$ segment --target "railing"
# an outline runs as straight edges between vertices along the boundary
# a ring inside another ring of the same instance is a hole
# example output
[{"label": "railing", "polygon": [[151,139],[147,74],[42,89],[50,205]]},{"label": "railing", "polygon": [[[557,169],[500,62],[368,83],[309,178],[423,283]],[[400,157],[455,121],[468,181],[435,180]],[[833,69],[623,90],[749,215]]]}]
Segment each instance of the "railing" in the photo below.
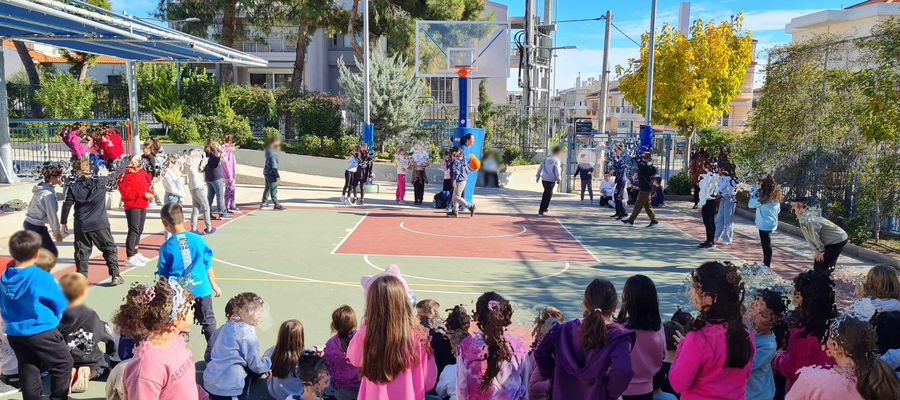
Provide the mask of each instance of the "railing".
[{"label": "railing", "polygon": [[638,114],[633,106],[608,106],[608,113],[613,115],[622,114]]},{"label": "railing", "polygon": [[106,123],[119,130],[120,135],[123,139],[123,145],[125,149],[130,148],[128,144],[129,136],[126,131],[125,119],[54,119],[50,120],[38,119],[10,119],[10,130],[13,167],[18,176],[37,176],[44,162],[68,162],[73,154],[63,142],[59,134],[63,127],[78,122],[93,125]]},{"label": "railing", "polygon": [[296,48],[296,41],[290,40],[284,37],[277,37],[275,38],[267,38],[264,43],[253,41],[242,41],[235,43],[234,47],[238,50],[250,53],[277,52],[295,52]]},{"label": "railing", "polygon": [[723,127],[742,127],[747,126],[749,120],[743,119],[737,119],[723,118],[719,118],[719,125]]}]

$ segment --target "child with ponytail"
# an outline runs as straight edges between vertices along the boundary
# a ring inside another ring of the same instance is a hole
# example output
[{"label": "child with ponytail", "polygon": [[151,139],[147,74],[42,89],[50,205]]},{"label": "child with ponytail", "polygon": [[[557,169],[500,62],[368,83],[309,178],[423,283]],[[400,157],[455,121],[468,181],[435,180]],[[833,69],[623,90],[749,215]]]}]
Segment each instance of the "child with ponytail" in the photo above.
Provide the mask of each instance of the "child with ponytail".
[{"label": "child with ponytail", "polygon": [[357,318],[353,308],[344,304],[332,313],[331,329],[335,335],[325,343],[324,357],[328,363],[328,371],[331,378],[333,397],[339,400],[353,400],[357,399],[361,382],[359,368],[351,365],[347,357],[347,350],[351,340],[357,332]]},{"label": "child with ponytail", "polygon": [[428,335],[418,323],[408,287],[400,274],[398,267],[394,265],[375,277],[364,277],[362,281],[366,298],[366,307],[362,326],[350,341],[347,350],[349,362],[360,369],[361,383],[358,400],[422,400],[427,391],[434,387],[437,379],[437,368],[428,343]]},{"label": "child with ponytail", "polygon": [[622,396],[623,400],[652,400],[654,390],[653,385],[653,378],[662,366],[666,352],[666,340],[659,311],[659,304],[655,284],[650,278],[644,275],[634,275],[626,281],[622,296],[622,305],[616,321],[635,333],[635,342],[631,352],[631,361],[635,373],[628,387]]},{"label": "child with ponytail", "polygon": [[874,329],[869,323],[853,317],[845,317],[832,324],[828,341],[828,353],[836,362],[834,369],[825,369],[814,367],[805,367],[800,370],[799,377],[786,396],[786,400],[839,399],[854,400],[894,400],[900,398],[900,382],[888,364],[878,357],[877,336]]},{"label": "child with ponytail", "polygon": [[160,279],[153,286],[135,285],[129,290],[128,298],[138,301],[130,301],[121,306],[113,318],[113,322],[121,333],[135,341],[134,356],[125,367],[123,379],[124,389],[124,398],[131,400],[193,400],[208,399],[207,393],[197,384],[195,366],[192,353],[186,346],[180,333],[190,331],[193,295],[174,279]]},{"label": "child with ponytail", "polygon": [[835,360],[823,349],[830,321],[837,317],[837,312],[835,301],[834,283],[826,274],[810,270],[798,275],[794,280],[794,296],[793,301],[799,310],[796,321],[789,321],[791,325],[788,342],[784,350],[779,350],[776,354],[773,364],[775,370],[787,378],[785,390],[788,393],[799,376],[799,370],[804,367],[815,366],[830,368],[834,365]]},{"label": "child with ponytail", "polygon": [[513,312],[511,304],[496,292],[486,292],[477,299],[474,320],[480,331],[462,341],[457,350],[457,398],[461,400],[471,399],[486,400],[490,399],[507,400],[518,400],[526,396],[528,377],[526,371],[526,365],[528,358],[528,349],[524,342],[507,331],[507,327],[511,324]]},{"label": "child with ponytail", "polygon": [[580,399],[613,400],[618,399],[627,388],[634,374],[630,354],[636,334],[611,319],[618,306],[618,295],[612,283],[604,279],[594,279],[585,290],[582,306],[584,313],[584,318],[570,321],[556,327],[547,334],[534,352],[535,359],[542,375],[546,377],[552,377],[553,386],[551,399]]},{"label": "child with ponytail", "polygon": [[669,380],[673,389],[681,394],[681,400],[706,399],[714,398],[723,399],[744,400],[746,385],[751,373],[755,347],[754,339],[742,322],[741,306],[744,299],[744,284],[738,268],[729,262],[706,262],[691,273],[693,284],[691,291],[691,302],[700,312],[699,316],[691,325],[686,336],[677,335],[678,348],[669,372]]}]

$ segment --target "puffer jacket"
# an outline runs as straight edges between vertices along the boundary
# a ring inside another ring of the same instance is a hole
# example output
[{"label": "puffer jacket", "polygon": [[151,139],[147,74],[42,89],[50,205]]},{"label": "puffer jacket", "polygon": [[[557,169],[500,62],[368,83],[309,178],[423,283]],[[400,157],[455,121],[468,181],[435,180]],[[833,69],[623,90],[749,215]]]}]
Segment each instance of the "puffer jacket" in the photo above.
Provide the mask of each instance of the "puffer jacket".
[{"label": "puffer jacket", "polygon": [[140,168],[129,166],[126,170],[125,174],[121,177],[118,187],[121,194],[121,198],[124,205],[124,209],[127,210],[135,208],[140,209],[146,209],[149,205],[149,201],[146,197],[146,193],[151,193],[150,187],[151,177],[146,171]]}]

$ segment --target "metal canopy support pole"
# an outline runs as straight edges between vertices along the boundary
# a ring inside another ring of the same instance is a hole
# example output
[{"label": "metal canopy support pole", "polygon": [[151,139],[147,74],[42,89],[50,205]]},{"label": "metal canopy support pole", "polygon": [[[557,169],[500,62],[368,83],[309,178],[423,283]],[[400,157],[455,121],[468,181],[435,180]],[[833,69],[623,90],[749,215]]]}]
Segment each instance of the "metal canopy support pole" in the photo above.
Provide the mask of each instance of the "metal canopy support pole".
[{"label": "metal canopy support pole", "polygon": [[604,47],[600,97],[598,102],[599,110],[599,115],[600,119],[599,124],[601,133],[606,133],[608,129],[607,125],[608,99],[609,77],[610,72],[609,67],[610,37],[610,33],[612,14],[610,10],[608,10],[605,15],[606,24],[605,25]]},{"label": "metal canopy support pole", "polygon": [[648,70],[647,74],[646,111],[645,121],[646,125],[651,126],[652,108],[653,74],[654,68],[655,42],[655,26],[656,22],[657,0],[652,0],[651,9],[650,31],[649,44]]},{"label": "metal canopy support pole", "polygon": [[9,120],[7,94],[7,81],[5,75],[5,61],[4,52],[0,50],[0,183],[4,183],[11,184],[19,181],[13,167],[12,158],[12,153],[11,138],[9,126]]},{"label": "metal canopy support pole", "polygon": [[136,155],[141,153],[141,145],[139,127],[139,113],[137,93],[136,68],[136,62],[129,59],[126,63],[126,77],[128,93],[129,116],[131,131],[131,154]]}]

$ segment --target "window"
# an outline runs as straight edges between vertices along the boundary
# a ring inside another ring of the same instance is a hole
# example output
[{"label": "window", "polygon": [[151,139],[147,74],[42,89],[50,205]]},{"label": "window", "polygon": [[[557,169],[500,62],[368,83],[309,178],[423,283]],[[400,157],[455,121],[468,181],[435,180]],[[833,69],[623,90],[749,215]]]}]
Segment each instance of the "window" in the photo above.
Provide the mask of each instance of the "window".
[{"label": "window", "polygon": [[453,95],[453,78],[443,78],[433,77],[428,79],[428,82],[432,96],[438,104],[454,104]]},{"label": "window", "polygon": [[264,88],[266,87],[267,79],[266,80],[267,76],[266,74],[250,74],[250,85]]},{"label": "window", "polygon": [[275,86],[276,88],[283,87],[289,87],[291,84],[293,75],[291,74],[275,74]]},{"label": "window", "polygon": [[109,75],[108,78],[108,84],[113,85],[123,85],[124,83],[124,77],[121,75]]}]

